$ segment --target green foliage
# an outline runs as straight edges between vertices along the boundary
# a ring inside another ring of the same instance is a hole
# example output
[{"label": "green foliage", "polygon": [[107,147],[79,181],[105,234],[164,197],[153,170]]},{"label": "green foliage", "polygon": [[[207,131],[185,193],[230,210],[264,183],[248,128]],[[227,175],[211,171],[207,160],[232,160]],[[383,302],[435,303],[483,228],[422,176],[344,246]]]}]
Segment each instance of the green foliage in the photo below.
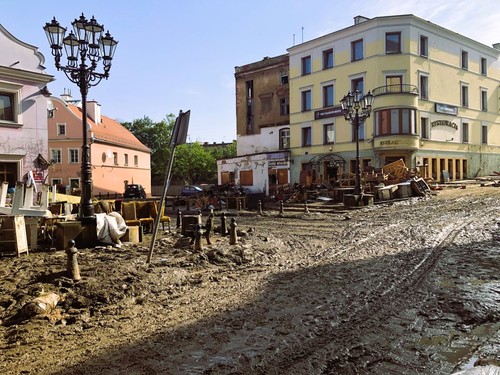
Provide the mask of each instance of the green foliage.
[{"label": "green foliage", "polygon": [[214,178],[216,180],[217,167],[216,160],[200,143],[190,143],[177,146],[175,150],[175,154],[173,172],[173,177],[185,183],[191,183],[214,182]]},{"label": "green foliage", "polygon": [[145,116],[141,119],[137,119],[132,122],[133,123],[127,122],[121,124],[132,132],[142,143],[151,149],[151,169],[152,175],[160,175],[165,174],[170,156],[170,141],[173,128],[175,121],[175,116],[169,113],[163,121],[155,123],[149,117]]},{"label": "green foliage", "polygon": [[221,159],[233,158],[237,156],[236,141],[233,141],[230,145],[221,146],[209,147],[208,150],[210,153],[216,160]]},{"label": "green foliage", "polygon": [[[191,143],[177,146],[175,150],[175,156],[172,173],[172,178],[182,183],[190,184],[193,183],[217,183],[217,164],[215,160],[236,157],[236,140],[229,145],[205,147],[199,143]],[[152,176],[164,176],[167,171],[170,155],[170,145],[171,137],[176,118],[173,114],[169,114],[163,121],[156,123],[146,116],[141,119],[137,119],[132,122],[126,122],[121,124],[132,132],[142,143],[151,149],[151,170]]]}]

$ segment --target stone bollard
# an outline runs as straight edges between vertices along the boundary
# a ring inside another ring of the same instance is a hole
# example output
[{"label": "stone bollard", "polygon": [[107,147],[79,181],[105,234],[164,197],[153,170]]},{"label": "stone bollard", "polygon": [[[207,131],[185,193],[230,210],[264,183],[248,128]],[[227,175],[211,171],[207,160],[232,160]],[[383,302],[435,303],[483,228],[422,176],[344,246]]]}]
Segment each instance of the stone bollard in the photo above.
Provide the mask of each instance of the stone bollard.
[{"label": "stone bollard", "polygon": [[82,279],[81,278],[77,259],[78,250],[75,246],[75,241],[73,240],[69,240],[68,242],[68,246],[65,251],[67,255],[67,271],[69,275],[74,281],[78,281]]},{"label": "stone bollard", "polygon": [[212,244],[210,239],[212,230],[213,230],[214,224],[214,214],[212,213],[210,213],[207,219],[207,221],[205,227],[205,238],[208,245],[210,245]]},{"label": "stone bollard", "polygon": [[197,225],[196,228],[194,235],[195,240],[194,241],[194,250],[197,251],[201,251],[203,250],[203,246],[202,241],[203,232],[200,225]]},{"label": "stone bollard", "polygon": [[230,238],[229,243],[230,245],[234,245],[238,243],[237,232],[236,228],[237,226],[235,218],[233,218],[231,219],[230,230]]},{"label": "stone bollard", "polygon": [[260,199],[258,202],[258,213],[259,215],[263,215],[262,207],[262,203]]},{"label": "stone bollard", "polygon": [[309,211],[309,210],[307,201],[305,201],[305,205],[304,212],[307,214],[311,213]]},{"label": "stone bollard", "polygon": [[181,227],[182,215],[182,213],[180,209],[177,209],[177,216],[176,227],[177,229]]},{"label": "stone bollard", "polygon": [[280,200],[279,205],[279,214],[283,214],[284,212],[284,205],[282,200]]},{"label": "stone bollard", "polygon": [[221,236],[225,236],[227,235],[226,218],[224,212],[222,212],[221,215]]},{"label": "stone bollard", "polygon": [[238,210],[241,211],[242,211],[243,203],[242,205],[242,200],[240,199],[238,199]]}]

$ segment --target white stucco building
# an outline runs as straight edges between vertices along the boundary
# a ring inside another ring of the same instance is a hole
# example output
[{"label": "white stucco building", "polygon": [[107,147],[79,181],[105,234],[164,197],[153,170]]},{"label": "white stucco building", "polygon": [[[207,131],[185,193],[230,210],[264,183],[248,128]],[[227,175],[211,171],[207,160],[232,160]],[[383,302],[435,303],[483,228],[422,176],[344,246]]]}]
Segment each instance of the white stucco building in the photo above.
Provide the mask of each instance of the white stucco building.
[{"label": "white stucco building", "polygon": [[44,64],[44,56],[39,52],[38,48],[17,39],[0,25],[0,86],[0,181],[7,181],[10,187],[14,186],[16,181],[22,180],[31,170],[34,174],[35,180],[41,183],[44,179],[46,166],[40,165],[40,161],[44,161],[48,154],[48,142],[47,121],[49,105],[47,96],[49,95],[46,85],[53,80],[53,76],[46,74]]}]

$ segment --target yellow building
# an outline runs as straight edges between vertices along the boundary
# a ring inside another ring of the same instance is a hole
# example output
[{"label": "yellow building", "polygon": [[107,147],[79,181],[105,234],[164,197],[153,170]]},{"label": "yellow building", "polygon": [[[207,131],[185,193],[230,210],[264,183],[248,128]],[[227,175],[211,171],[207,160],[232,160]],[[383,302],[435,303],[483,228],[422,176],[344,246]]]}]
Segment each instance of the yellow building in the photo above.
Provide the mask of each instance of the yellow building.
[{"label": "yellow building", "polygon": [[339,102],[350,91],[372,92],[375,97],[372,114],[359,129],[361,168],[380,167],[402,158],[408,168],[420,168],[422,174],[441,182],[444,176],[455,180],[487,175],[500,170],[500,44],[490,47],[412,15],[401,15],[372,18],[355,17],[354,25],[289,48],[289,66],[291,182],[300,182],[306,170],[313,180],[329,180],[342,172],[355,172],[356,146],[354,128],[344,119]]}]

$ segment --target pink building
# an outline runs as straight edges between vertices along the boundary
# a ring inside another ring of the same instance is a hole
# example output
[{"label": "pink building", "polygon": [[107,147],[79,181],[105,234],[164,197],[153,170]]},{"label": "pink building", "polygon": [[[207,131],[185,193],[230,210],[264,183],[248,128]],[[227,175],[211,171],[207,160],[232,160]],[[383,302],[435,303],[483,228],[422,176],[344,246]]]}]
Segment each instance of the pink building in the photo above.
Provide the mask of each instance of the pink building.
[{"label": "pink building", "polygon": [[[151,195],[151,184],[150,149],[144,145],[128,130],[115,120],[101,115],[100,105],[94,101],[87,101],[87,108],[88,138],[91,143],[91,150],[90,157],[92,168],[93,194],[123,193],[125,184],[134,183],[143,185],[147,194]],[[48,182],[71,191],[79,190],[80,185],[82,148],[82,119],[81,102],[72,100],[70,94],[65,94],[58,98],[52,97],[54,109],[49,117],[48,124],[49,159],[52,163],[48,170]]]}]

